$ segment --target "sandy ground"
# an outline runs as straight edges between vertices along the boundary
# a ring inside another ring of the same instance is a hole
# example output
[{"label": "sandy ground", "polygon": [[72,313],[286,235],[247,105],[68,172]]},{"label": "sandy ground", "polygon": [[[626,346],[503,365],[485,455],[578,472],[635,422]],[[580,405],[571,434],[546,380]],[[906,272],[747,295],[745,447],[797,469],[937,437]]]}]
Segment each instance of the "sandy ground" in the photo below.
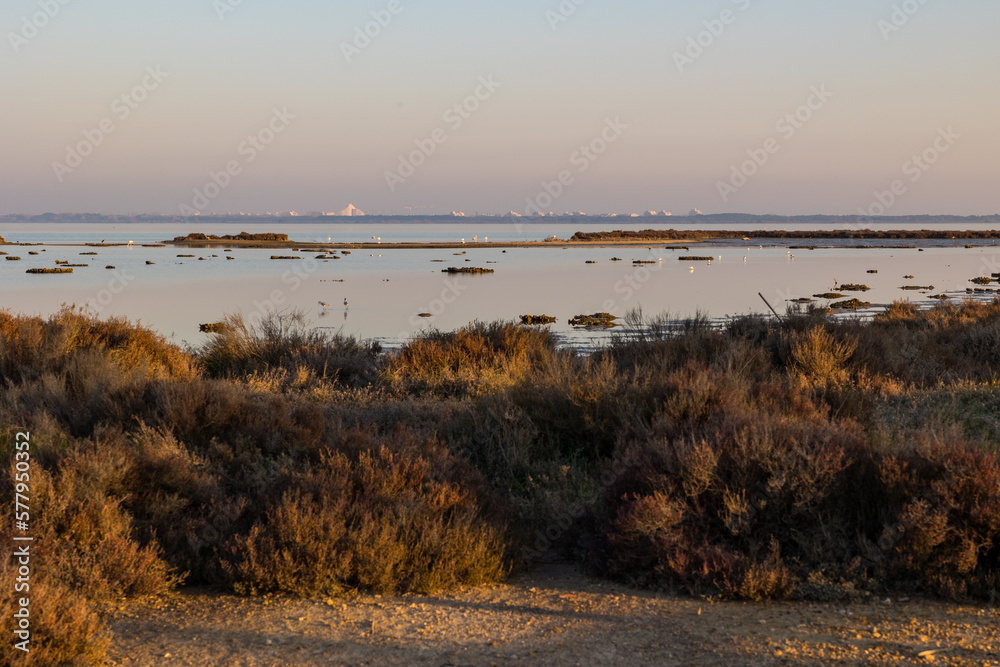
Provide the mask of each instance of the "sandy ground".
[{"label": "sandy ground", "polygon": [[500,585],[481,587],[438,596],[362,597],[351,599],[303,600],[277,596],[247,599],[192,588],[166,597],[125,603],[114,612],[111,624],[114,634],[109,665],[388,665],[431,665],[438,666],[531,664],[562,665],[1000,665],[1000,609],[904,599],[857,604],[784,603],[766,604],[718,603],[634,590],[617,584],[586,578],[570,565],[549,565]]}]

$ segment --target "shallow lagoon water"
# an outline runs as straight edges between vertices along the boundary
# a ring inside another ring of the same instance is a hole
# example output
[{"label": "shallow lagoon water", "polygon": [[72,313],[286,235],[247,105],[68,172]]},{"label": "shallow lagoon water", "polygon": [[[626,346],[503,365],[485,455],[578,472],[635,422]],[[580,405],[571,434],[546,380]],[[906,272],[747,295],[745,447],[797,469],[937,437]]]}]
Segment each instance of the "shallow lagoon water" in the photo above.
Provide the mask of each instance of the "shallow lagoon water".
[{"label": "shallow lagoon water", "polygon": [[[851,248],[787,249],[797,242],[786,240],[779,245],[692,244],[689,252],[662,245],[627,247],[546,247],[495,249],[469,245],[461,250],[423,249],[355,250],[338,260],[315,260],[317,252],[298,253],[259,249],[224,248],[84,247],[54,244],[102,241],[150,243],[195,231],[191,225],[134,225],[122,230],[83,229],[87,225],[25,225],[28,229],[0,228],[7,241],[42,242],[43,247],[9,246],[1,248],[22,261],[0,261],[0,306],[19,312],[47,315],[65,304],[88,304],[95,311],[138,319],[179,342],[200,343],[199,323],[215,321],[232,311],[253,319],[272,310],[301,309],[315,326],[396,345],[427,328],[450,330],[476,320],[516,319],[521,314],[546,314],[558,317],[552,329],[565,344],[587,349],[608,339],[608,332],[576,331],[566,321],[577,314],[606,311],[620,316],[639,306],[648,315],[667,313],[681,318],[701,312],[718,321],[733,315],[768,312],[758,291],[782,314],[792,299],[833,290],[835,283],[867,283],[871,292],[843,294],[872,302],[874,309],[900,298],[931,306],[930,296],[943,293],[962,300],[973,277],[1000,272],[1000,246],[981,242],[967,249],[964,242],[920,242],[919,248]],[[429,225],[405,239],[364,225],[348,225],[351,235],[339,241],[363,241],[375,235],[387,240],[451,241],[457,226]],[[26,275],[27,268],[55,266],[55,259],[87,264],[70,275]],[[532,229],[532,239],[553,235],[568,238],[580,225]],[[493,268],[494,274],[453,276],[440,272],[449,266]],[[316,240],[319,226],[303,225],[303,229],[282,228],[296,241]],[[474,233],[500,242],[502,234],[477,224]],[[205,232],[265,231],[251,224]],[[678,255],[715,256],[713,262],[678,261]],[[903,284],[935,286],[925,293],[899,289]],[[299,254],[299,260],[270,260],[273,254]],[[332,305],[321,309],[319,300]]]}]

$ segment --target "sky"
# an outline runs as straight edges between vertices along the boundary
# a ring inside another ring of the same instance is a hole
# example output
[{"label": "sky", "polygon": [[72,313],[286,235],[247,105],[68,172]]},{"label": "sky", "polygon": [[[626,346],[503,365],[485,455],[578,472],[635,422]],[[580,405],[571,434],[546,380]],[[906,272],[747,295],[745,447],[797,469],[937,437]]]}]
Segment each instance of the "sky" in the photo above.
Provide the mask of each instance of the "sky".
[{"label": "sky", "polygon": [[313,0],[6,0],[0,6],[0,214],[58,212],[191,214],[338,211],[352,203],[366,212],[388,214],[583,212],[594,214],[654,211],[776,214],[998,214],[1000,73],[1000,3],[983,0],[769,0],[660,1],[608,0],[384,0],[337,3]]}]

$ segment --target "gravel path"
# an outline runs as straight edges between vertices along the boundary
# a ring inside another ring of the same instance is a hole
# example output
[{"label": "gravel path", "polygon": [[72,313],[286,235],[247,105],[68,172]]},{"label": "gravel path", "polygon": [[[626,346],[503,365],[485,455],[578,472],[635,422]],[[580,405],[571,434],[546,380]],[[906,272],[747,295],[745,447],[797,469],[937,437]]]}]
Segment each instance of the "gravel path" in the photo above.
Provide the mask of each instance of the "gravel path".
[{"label": "gravel path", "polygon": [[162,598],[128,602],[115,611],[111,625],[115,635],[109,655],[109,665],[269,666],[274,665],[498,665],[521,664],[562,665],[990,665],[1000,666],[1000,609],[904,599],[860,604],[780,603],[769,604],[717,603],[634,590],[612,583],[589,579],[569,565],[549,565],[502,584],[431,597],[411,596],[392,597],[364,596],[351,599],[303,600],[277,596],[248,599],[191,588]]}]

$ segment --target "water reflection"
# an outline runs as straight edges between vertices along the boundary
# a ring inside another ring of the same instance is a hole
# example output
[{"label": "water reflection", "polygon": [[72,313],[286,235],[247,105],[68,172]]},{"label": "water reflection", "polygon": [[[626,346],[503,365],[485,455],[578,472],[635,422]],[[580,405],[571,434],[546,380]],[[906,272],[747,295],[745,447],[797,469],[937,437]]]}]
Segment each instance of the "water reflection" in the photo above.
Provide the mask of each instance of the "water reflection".
[{"label": "water reflection", "polygon": [[[199,323],[218,321],[227,311],[261,315],[282,310],[301,309],[318,326],[365,338],[377,338],[390,347],[430,329],[451,330],[473,321],[516,320],[523,314],[556,316],[551,329],[562,343],[585,349],[608,339],[608,332],[576,330],[567,323],[571,317],[604,311],[620,316],[639,306],[648,314],[670,313],[682,317],[701,312],[718,322],[731,315],[768,312],[757,293],[763,294],[779,313],[801,298],[822,307],[836,300],[815,296],[833,291],[871,303],[871,310],[905,297],[922,305],[937,303],[933,296],[992,298],[999,285],[995,278],[985,285],[972,284],[969,279],[1000,273],[1000,250],[993,245],[925,243],[912,247],[790,249],[787,245],[748,245],[742,240],[734,244],[692,245],[690,251],[664,245],[633,247],[462,248],[463,255],[441,249],[404,250],[385,248],[379,257],[363,253],[344,255],[338,260],[318,260],[312,251],[293,261],[273,261],[270,250],[234,248],[232,253],[171,248],[125,247],[87,248],[55,245],[18,249],[22,261],[0,262],[0,307],[42,316],[57,311],[63,303],[87,304],[102,315],[121,315],[144,322],[180,342],[200,343]],[[27,275],[27,268],[55,266],[56,261],[82,265],[68,275]],[[491,268],[496,273],[485,275],[450,275],[441,271],[451,266]],[[848,283],[865,284],[867,292],[843,291]],[[177,234],[160,228],[160,237]],[[109,232],[88,239],[110,238]]]}]

